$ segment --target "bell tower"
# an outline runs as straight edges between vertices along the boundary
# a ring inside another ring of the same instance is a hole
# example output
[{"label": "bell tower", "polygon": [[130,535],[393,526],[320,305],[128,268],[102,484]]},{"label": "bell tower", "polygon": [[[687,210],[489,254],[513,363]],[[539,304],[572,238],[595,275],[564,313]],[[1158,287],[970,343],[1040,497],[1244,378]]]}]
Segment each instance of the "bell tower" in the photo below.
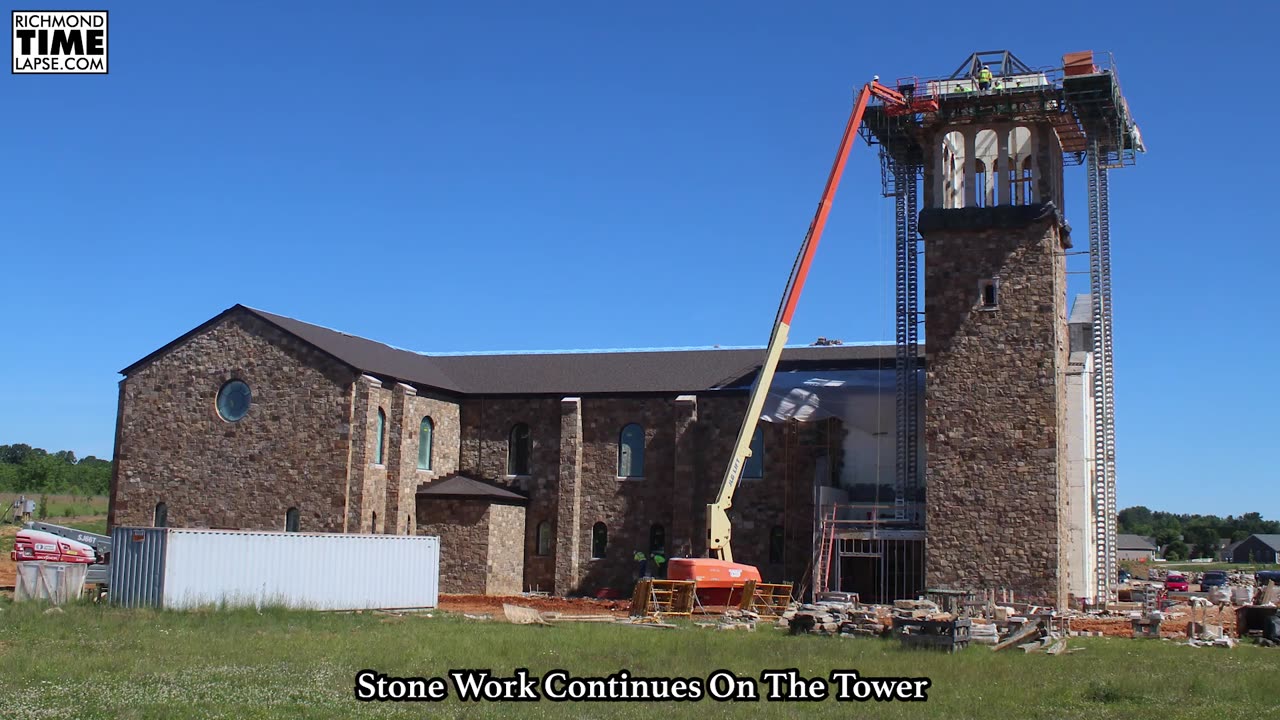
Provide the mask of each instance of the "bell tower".
[{"label": "bell tower", "polygon": [[[1061,68],[1034,70],[1006,51],[973,54],[952,76],[934,80],[900,79],[896,90],[904,96],[934,100],[937,109],[907,115],[870,108],[862,135],[880,148],[885,194],[899,201],[898,239],[899,326],[911,327],[923,315],[925,342],[922,438],[925,461],[925,585],[931,588],[1012,591],[1018,596],[1065,608],[1070,596],[1105,601],[1114,572],[1114,431],[1111,425],[1109,241],[1106,224],[1106,169],[1128,165],[1143,148],[1112,67],[1097,67],[1091,52],[1067,55]],[[1067,320],[1067,260],[1072,249],[1072,234],[1063,214],[1064,165],[1086,164],[1089,177],[1091,291],[1094,296],[1092,410],[1085,452],[1096,458],[1082,492],[1073,488],[1067,454],[1072,419],[1067,395],[1070,348]],[[1088,507],[1088,531],[1072,527],[1072,505]],[[915,295],[923,294],[924,313],[915,312]],[[915,213],[916,184],[921,190],[921,208]],[[991,70],[992,82],[980,83],[984,68]],[[899,484],[918,482],[908,473]],[[1091,547],[1078,548],[1082,536]]]}]

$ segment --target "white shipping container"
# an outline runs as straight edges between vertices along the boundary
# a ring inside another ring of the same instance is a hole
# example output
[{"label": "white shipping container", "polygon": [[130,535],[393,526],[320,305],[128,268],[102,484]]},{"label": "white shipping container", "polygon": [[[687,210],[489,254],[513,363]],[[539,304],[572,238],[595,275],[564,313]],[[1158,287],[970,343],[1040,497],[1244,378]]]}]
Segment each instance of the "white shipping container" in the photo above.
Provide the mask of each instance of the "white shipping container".
[{"label": "white shipping container", "polygon": [[438,537],[234,531],[167,528],[116,528],[113,532],[112,569],[110,595],[116,604],[158,606],[177,609],[211,606],[276,606],[321,610],[394,609],[435,607],[438,601],[439,545]]}]

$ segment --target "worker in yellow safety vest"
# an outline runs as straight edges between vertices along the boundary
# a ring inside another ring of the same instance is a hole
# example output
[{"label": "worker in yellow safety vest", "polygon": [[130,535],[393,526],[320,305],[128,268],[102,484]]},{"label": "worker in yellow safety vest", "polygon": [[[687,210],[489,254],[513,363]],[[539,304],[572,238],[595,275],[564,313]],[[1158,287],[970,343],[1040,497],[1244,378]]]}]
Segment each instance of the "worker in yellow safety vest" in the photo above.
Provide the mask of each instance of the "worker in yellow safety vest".
[{"label": "worker in yellow safety vest", "polygon": [[665,577],[663,570],[664,570],[663,566],[666,562],[666,557],[664,552],[662,549],[658,549],[651,552],[650,558],[654,564],[653,573],[654,577]]},{"label": "worker in yellow safety vest", "polygon": [[642,578],[647,576],[648,555],[642,551],[638,550],[633,553],[633,560],[638,563],[637,573],[638,571],[638,577]]},{"label": "worker in yellow safety vest", "polygon": [[993,75],[988,66],[984,65],[978,74],[978,85],[980,91],[985,91],[990,89],[992,83]]}]

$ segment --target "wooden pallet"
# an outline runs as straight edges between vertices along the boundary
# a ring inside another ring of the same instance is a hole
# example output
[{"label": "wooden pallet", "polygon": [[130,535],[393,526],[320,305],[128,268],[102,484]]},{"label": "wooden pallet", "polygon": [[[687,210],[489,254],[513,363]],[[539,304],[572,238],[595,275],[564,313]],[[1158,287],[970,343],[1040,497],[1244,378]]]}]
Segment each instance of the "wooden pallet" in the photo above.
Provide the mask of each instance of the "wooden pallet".
[{"label": "wooden pallet", "polygon": [[742,593],[739,609],[755,612],[761,619],[777,619],[783,615],[791,602],[793,587],[791,583],[779,584],[758,583],[754,580],[747,580]]},{"label": "wooden pallet", "polygon": [[692,616],[696,594],[696,585],[695,581],[671,580],[662,580],[647,578],[638,581],[633,592],[631,604],[631,617]]}]

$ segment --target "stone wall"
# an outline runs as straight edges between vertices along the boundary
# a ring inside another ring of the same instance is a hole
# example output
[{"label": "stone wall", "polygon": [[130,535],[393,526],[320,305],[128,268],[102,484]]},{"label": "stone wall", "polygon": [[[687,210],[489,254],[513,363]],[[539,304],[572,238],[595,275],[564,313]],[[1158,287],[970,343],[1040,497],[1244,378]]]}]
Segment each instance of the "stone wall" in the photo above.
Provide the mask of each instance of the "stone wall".
[{"label": "stone wall", "polygon": [[[498,483],[530,498],[527,508],[525,535],[526,560],[524,586],[548,590],[555,587],[555,556],[535,556],[536,539],[534,535],[538,523],[544,521],[556,522],[558,510],[557,487],[560,464],[560,397],[547,398],[473,398],[462,400],[460,407],[461,443],[458,471],[472,477]],[[518,423],[526,423],[530,428],[532,448],[528,476],[508,476],[508,440],[511,429]]]},{"label": "stone wall", "polygon": [[[395,411],[395,436],[399,443],[398,460],[394,466],[393,493],[388,493],[386,515],[396,517],[394,532],[398,534],[416,534],[414,509],[417,489],[424,484],[457,472],[460,443],[459,405],[446,398],[421,394],[413,388],[399,383],[395,390],[402,398]],[[428,468],[419,468],[419,448],[423,418],[430,418],[432,425],[432,443]]]},{"label": "stone wall", "polygon": [[[1065,490],[1065,406],[1066,334],[1064,240],[1055,217],[1019,227],[991,227],[979,230],[934,229],[925,233],[928,346],[925,424],[928,462],[927,547],[927,583],[930,587],[1006,588],[1062,605],[1065,600],[1065,577],[1061,570],[1061,539],[1067,528],[1060,499]],[[980,308],[979,280],[999,278],[999,308]]]},{"label": "stone wall", "polygon": [[[205,328],[135,370],[121,383],[116,454],[117,467],[111,490],[109,518],[110,525],[152,525],[156,503],[166,503],[169,526],[283,530],[288,508],[299,508],[301,531],[342,532],[349,445],[352,372],[347,367],[247,312],[236,312]],[[247,382],[253,395],[248,413],[236,423],[223,420],[216,410],[216,396],[224,383],[235,378]]]},{"label": "stone wall", "polygon": [[[650,536],[659,525],[669,556],[705,554],[705,506],[716,494],[746,405],[745,393],[686,397],[678,402],[675,396],[489,399],[463,400],[461,473],[528,492],[529,501],[524,530],[524,587],[572,594],[607,587],[626,593],[638,568],[632,553],[650,550]],[[829,452],[829,472],[838,474],[841,449],[839,422],[825,423],[761,423],[765,436],[764,478],[741,481],[732,510],[735,560],[759,566],[769,580],[803,582],[811,560],[814,528],[813,484],[819,455]],[[618,477],[618,442],[623,426],[638,422],[645,430],[644,477]],[[507,436],[515,422],[529,423],[534,444],[529,477],[507,476]],[[537,555],[537,527],[549,522],[554,540],[550,554]],[[592,534],[595,523],[604,523],[608,539],[603,557],[593,558]],[[770,558],[770,535],[777,526],[786,538],[785,552],[776,563]],[[682,533],[688,545],[677,544]]]},{"label": "stone wall", "polygon": [[478,500],[437,498],[430,499],[422,498],[417,503],[417,535],[438,536],[440,540],[440,592],[459,594],[486,594],[489,586],[490,538],[490,506],[486,501]]},{"label": "stone wall", "polygon": [[492,595],[518,594],[523,591],[525,549],[524,544],[525,508],[515,505],[493,504],[489,510],[489,527],[486,592]]}]

